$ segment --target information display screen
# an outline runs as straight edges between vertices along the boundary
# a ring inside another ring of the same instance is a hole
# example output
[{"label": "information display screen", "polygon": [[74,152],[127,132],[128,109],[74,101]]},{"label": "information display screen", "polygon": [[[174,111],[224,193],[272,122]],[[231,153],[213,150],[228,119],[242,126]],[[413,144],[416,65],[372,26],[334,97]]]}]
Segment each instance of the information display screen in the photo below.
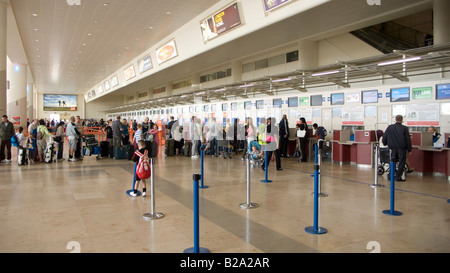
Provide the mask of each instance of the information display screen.
[{"label": "information display screen", "polygon": [[410,91],[409,87],[405,88],[394,88],[390,90],[390,101],[393,102],[397,102],[410,101]]},{"label": "information display screen", "polygon": [[450,99],[450,84],[437,84],[436,87],[436,99]]},{"label": "information display screen", "polygon": [[77,111],[77,95],[52,95],[44,94],[43,97],[43,105],[44,111]]},{"label": "information display screen", "polygon": [[362,91],[361,93],[362,101],[363,104],[374,103],[378,103],[378,90],[370,90],[366,91]]},{"label": "information display screen", "polygon": [[237,2],[222,10],[211,16],[200,22],[201,31],[205,42],[212,39],[233,28],[240,25],[241,21]]},{"label": "information display screen", "polygon": [[335,94],[331,94],[331,105],[344,105],[344,93],[337,93]]}]

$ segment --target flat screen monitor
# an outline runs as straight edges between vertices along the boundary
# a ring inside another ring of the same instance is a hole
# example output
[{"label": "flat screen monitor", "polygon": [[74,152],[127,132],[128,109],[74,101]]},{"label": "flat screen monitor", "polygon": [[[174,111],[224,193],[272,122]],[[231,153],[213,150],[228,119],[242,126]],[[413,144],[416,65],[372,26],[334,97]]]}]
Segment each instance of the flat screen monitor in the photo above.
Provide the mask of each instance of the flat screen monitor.
[{"label": "flat screen monitor", "polygon": [[437,84],[436,87],[436,99],[450,99],[450,84]]},{"label": "flat screen monitor", "polygon": [[282,108],[282,100],[281,98],[279,99],[273,99],[273,108]]},{"label": "flat screen monitor", "polygon": [[313,106],[322,106],[322,95],[314,95],[310,96],[310,105]]},{"label": "flat screen monitor", "polygon": [[366,91],[362,91],[361,93],[362,101],[363,104],[374,103],[378,103],[378,90],[370,90]]},{"label": "flat screen monitor", "polygon": [[257,100],[256,103],[256,109],[263,109],[264,107],[264,101],[262,100]]},{"label": "flat screen monitor", "polygon": [[222,111],[227,111],[227,104],[222,104]]},{"label": "flat screen monitor", "polygon": [[288,100],[288,107],[298,107],[298,97],[289,97]]},{"label": "flat screen monitor", "polygon": [[331,94],[331,105],[344,105],[344,93],[337,93],[335,94]]},{"label": "flat screen monitor", "polygon": [[393,102],[397,102],[410,101],[410,88],[408,87],[404,88],[392,88],[390,91],[390,101]]},{"label": "flat screen monitor", "polygon": [[246,110],[250,110],[251,109],[251,105],[252,105],[251,101],[245,101],[244,104],[244,109]]}]

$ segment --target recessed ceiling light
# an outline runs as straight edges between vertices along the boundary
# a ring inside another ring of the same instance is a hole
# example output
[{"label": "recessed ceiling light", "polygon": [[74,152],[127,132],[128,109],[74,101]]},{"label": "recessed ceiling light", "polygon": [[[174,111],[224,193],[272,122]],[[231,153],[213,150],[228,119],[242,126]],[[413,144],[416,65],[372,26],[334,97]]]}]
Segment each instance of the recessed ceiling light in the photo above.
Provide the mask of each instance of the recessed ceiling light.
[{"label": "recessed ceiling light", "polygon": [[172,13],[169,11],[167,11],[166,14],[169,15]]},{"label": "recessed ceiling light", "polygon": [[84,46],[86,46],[86,43],[81,44]]},{"label": "recessed ceiling light", "polygon": [[103,5],[105,6],[109,6],[110,4],[105,2]]},{"label": "recessed ceiling light", "polygon": [[89,36],[92,36],[92,34],[90,33],[86,34]]},{"label": "recessed ceiling light", "polygon": [[32,15],[33,17],[37,17],[39,15],[37,13],[33,13]]}]

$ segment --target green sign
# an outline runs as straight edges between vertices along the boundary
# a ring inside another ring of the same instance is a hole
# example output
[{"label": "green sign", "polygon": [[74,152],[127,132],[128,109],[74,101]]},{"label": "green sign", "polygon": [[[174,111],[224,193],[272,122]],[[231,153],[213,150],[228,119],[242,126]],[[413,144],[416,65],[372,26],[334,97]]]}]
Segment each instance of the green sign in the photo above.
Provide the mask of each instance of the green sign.
[{"label": "green sign", "polygon": [[433,98],[432,87],[425,87],[421,88],[413,88],[412,91],[412,98],[415,99],[431,99]]},{"label": "green sign", "polygon": [[308,97],[299,97],[299,106],[309,106],[309,104],[310,98]]}]

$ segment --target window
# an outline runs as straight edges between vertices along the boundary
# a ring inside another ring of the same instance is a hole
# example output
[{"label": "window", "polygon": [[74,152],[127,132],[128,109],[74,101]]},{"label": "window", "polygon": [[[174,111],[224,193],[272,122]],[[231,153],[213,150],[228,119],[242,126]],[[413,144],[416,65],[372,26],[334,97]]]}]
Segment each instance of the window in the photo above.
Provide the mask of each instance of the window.
[{"label": "window", "polygon": [[299,60],[298,53],[298,51],[294,51],[292,52],[286,53],[286,63],[297,61]]}]

